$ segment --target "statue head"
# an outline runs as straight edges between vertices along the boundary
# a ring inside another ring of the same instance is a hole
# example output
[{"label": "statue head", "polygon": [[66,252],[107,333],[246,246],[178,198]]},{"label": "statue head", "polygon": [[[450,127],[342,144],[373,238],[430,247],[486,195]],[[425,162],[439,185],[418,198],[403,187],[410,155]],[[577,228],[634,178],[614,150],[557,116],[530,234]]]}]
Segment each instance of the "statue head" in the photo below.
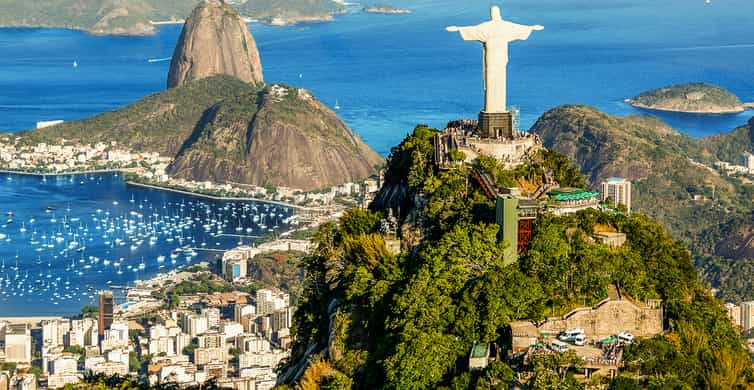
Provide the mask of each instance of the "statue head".
[{"label": "statue head", "polygon": [[491,15],[491,19],[495,21],[501,21],[502,19],[501,15],[501,11],[499,7],[497,6],[492,6],[490,11]]}]

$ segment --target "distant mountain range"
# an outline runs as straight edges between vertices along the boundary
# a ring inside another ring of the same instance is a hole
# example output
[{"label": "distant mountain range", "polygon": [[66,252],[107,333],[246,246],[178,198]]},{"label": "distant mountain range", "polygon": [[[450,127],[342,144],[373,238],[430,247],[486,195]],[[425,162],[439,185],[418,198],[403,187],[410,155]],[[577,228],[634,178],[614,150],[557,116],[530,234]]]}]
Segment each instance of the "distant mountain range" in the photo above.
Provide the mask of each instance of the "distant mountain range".
[{"label": "distant mountain range", "polygon": [[[183,21],[199,1],[195,0],[5,0],[0,0],[0,27],[55,27],[81,30],[96,34],[111,35],[147,35],[155,32],[154,22]],[[343,6],[331,0],[256,0],[238,1],[227,2],[236,8],[243,17],[263,22],[277,24],[290,24],[303,21],[319,21],[330,20],[334,14],[342,12]]]},{"label": "distant mountain range", "polygon": [[747,292],[727,281],[729,277],[717,272],[708,272],[706,267],[735,262],[750,263],[752,272],[735,277],[751,280],[754,275],[754,184],[746,178],[732,177],[719,173],[714,167],[717,161],[739,164],[743,152],[754,150],[754,120],[726,134],[696,139],[683,135],[653,116],[614,117],[587,106],[562,106],[545,113],[531,129],[541,136],[546,147],[553,149],[570,157],[586,175],[591,185],[596,188],[603,179],[614,176],[624,177],[633,181],[633,209],[652,216],[692,250],[703,273],[712,275],[705,280],[714,287],[720,287],[725,297],[754,299],[754,288]]}]

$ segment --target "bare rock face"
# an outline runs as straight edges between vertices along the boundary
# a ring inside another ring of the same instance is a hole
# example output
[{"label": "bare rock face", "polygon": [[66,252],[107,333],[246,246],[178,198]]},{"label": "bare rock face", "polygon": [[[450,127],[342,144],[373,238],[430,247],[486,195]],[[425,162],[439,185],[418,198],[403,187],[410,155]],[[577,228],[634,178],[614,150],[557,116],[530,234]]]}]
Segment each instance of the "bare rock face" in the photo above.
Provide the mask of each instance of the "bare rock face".
[{"label": "bare rock face", "polygon": [[179,178],[220,183],[240,183],[261,186],[286,187],[309,191],[319,190],[350,182],[358,182],[378,173],[377,167],[385,161],[368,146],[329,109],[320,102],[307,90],[281,85],[272,85],[261,90],[224,100],[207,110],[177,155],[169,170],[171,174]]},{"label": "bare rock face", "polygon": [[180,86],[192,81],[218,75],[229,75],[257,86],[264,85],[262,66],[256,43],[243,20],[233,8],[221,0],[203,0],[194,10],[186,22],[174,52],[168,76],[168,88]]}]

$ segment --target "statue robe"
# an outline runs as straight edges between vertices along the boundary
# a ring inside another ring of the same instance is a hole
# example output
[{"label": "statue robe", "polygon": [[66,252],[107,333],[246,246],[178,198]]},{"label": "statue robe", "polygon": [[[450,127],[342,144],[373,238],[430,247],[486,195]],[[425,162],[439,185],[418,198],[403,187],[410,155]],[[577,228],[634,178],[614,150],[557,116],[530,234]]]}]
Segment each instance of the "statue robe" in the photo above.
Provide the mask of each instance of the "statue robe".
[{"label": "statue robe", "polygon": [[527,40],[533,31],[533,27],[500,20],[493,20],[476,26],[458,28],[461,36],[465,41],[480,41],[484,46],[484,66],[485,112],[492,113],[500,113],[507,112],[506,100],[508,52],[508,43],[517,40]]}]

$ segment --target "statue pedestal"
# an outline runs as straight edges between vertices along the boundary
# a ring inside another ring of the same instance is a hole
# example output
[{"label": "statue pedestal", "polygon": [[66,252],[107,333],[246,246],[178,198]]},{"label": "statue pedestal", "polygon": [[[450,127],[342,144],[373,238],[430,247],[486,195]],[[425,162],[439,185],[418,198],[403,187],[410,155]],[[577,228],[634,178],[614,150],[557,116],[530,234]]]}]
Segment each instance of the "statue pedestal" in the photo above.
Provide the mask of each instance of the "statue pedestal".
[{"label": "statue pedestal", "polygon": [[490,113],[483,111],[479,113],[479,136],[482,138],[501,139],[499,138],[513,139],[513,119],[512,114],[507,112],[503,113]]}]

